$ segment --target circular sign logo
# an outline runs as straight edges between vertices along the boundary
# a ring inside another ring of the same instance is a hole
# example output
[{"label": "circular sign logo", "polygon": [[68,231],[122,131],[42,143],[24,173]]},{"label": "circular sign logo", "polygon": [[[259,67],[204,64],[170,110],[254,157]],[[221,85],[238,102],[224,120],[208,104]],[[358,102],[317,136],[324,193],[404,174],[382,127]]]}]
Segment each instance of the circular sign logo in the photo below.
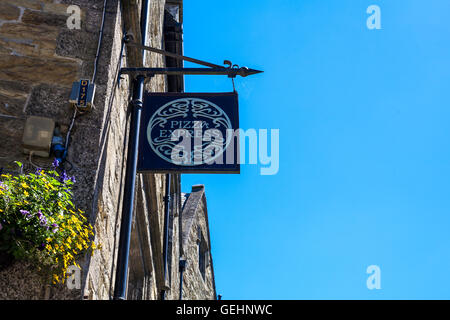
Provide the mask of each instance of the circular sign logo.
[{"label": "circular sign logo", "polygon": [[[178,155],[183,154],[183,161],[175,163],[178,165],[191,166],[199,165],[205,163],[205,153],[209,163],[222,155],[232,140],[232,135],[227,134],[229,129],[233,129],[229,118],[222,108],[211,102],[203,99],[195,98],[182,98],[170,102],[164,105],[157,110],[150,119],[147,129],[147,139],[153,151],[161,158],[171,163],[174,163],[174,154]],[[180,140],[189,139],[187,146],[180,147]]]}]

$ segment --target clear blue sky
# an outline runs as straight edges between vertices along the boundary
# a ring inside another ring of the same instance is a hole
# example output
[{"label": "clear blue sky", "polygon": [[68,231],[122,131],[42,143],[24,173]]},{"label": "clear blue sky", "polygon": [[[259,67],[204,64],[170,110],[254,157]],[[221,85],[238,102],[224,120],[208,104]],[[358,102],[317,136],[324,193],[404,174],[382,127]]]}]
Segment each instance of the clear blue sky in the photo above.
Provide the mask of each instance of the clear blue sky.
[{"label": "clear blue sky", "polygon": [[[280,129],[280,170],[276,176],[261,176],[258,164],[242,166],[240,175],[182,175],[183,191],[189,191],[192,184],[203,183],[206,187],[217,291],[225,299],[450,299],[450,25],[449,21],[450,0],[292,0],[226,1],[186,0],[184,4],[184,35],[186,55],[220,64],[226,58],[237,64],[263,70],[264,74],[237,79],[236,83],[240,98],[240,124],[243,129]],[[231,81],[225,77],[210,77],[186,76],[186,92],[232,91]],[[381,30],[370,30],[366,27],[367,7],[373,3],[381,8]],[[366,269],[370,264],[381,267],[381,290],[368,290]]]}]

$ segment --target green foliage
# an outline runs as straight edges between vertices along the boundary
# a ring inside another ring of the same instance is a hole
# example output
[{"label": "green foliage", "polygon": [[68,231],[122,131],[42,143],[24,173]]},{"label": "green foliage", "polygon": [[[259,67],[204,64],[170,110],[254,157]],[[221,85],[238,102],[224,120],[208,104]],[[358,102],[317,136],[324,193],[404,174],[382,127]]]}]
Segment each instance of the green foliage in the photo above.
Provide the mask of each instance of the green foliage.
[{"label": "green foliage", "polygon": [[[71,191],[74,181],[74,177],[68,177],[65,172],[60,175],[56,170],[46,171],[38,169],[35,173],[23,174],[15,176],[3,173],[0,177],[0,249],[11,254],[17,259],[33,262],[42,269],[50,270],[53,275],[54,282],[60,282],[65,280],[67,267],[73,264],[77,265],[76,260],[83,254],[97,248],[94,242],[90,239],[93,235],[92,227],[88,222],[82,211],[76,208],[72,201],[74,196]],[[23,164],[16,162],[20,167]]]}]

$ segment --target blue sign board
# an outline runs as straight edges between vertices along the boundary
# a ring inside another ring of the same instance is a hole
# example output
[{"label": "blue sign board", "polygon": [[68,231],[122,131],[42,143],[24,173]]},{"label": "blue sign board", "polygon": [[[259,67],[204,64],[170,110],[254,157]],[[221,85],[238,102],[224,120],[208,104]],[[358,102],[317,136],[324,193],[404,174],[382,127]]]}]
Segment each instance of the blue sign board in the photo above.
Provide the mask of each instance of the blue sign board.
[{"label": "blue sign board", "polygon": [[145,93],[141,121],[138,162],[138,172],[144,172],[165,173],[169,172],[184,173],[240,173],[239,156],[239,137],[238,96],[236,92],[231,93]]}]

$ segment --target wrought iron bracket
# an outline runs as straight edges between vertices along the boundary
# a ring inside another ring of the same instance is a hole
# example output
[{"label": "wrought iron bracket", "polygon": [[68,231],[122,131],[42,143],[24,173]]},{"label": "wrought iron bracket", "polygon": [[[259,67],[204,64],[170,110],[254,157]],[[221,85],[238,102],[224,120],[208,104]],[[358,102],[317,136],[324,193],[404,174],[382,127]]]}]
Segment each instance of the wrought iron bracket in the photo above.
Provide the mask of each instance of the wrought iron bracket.
[{"label": "wrought iron bracket", "polygon": [[120,72],[123,74],[132,75],[130,76],[136,77],[140,76],[149,77],[159,74],[168,75],[226,75],[231,78],[234,78],[239,75],[243,77],[262,72],[255,70],[246,68],[245,66],[240,68],[122,68]]},{"label": "wrought iron bracket", "polygon": [[186,61],[208,67],[209,68],[153,68],[139,67],[121,68],[119,72],[120,75],[125,74],[129,75],[135,78],[139,76],[150,77],[158,74],[169,75],[226,75],[230,78],[234,78],[238,75],[244,77],[255,74],[262,73],[263,71],[241,67],[232,64],[230,60],[225,60],[223,64],[229,66],[227,67],[196,59],[166,51],[164,50],[142,45],[133,41],[133,36],[130,34],[125,34],[123,40],[127,47],[135,47],[139,49],[145,50],[180,60]]}]

